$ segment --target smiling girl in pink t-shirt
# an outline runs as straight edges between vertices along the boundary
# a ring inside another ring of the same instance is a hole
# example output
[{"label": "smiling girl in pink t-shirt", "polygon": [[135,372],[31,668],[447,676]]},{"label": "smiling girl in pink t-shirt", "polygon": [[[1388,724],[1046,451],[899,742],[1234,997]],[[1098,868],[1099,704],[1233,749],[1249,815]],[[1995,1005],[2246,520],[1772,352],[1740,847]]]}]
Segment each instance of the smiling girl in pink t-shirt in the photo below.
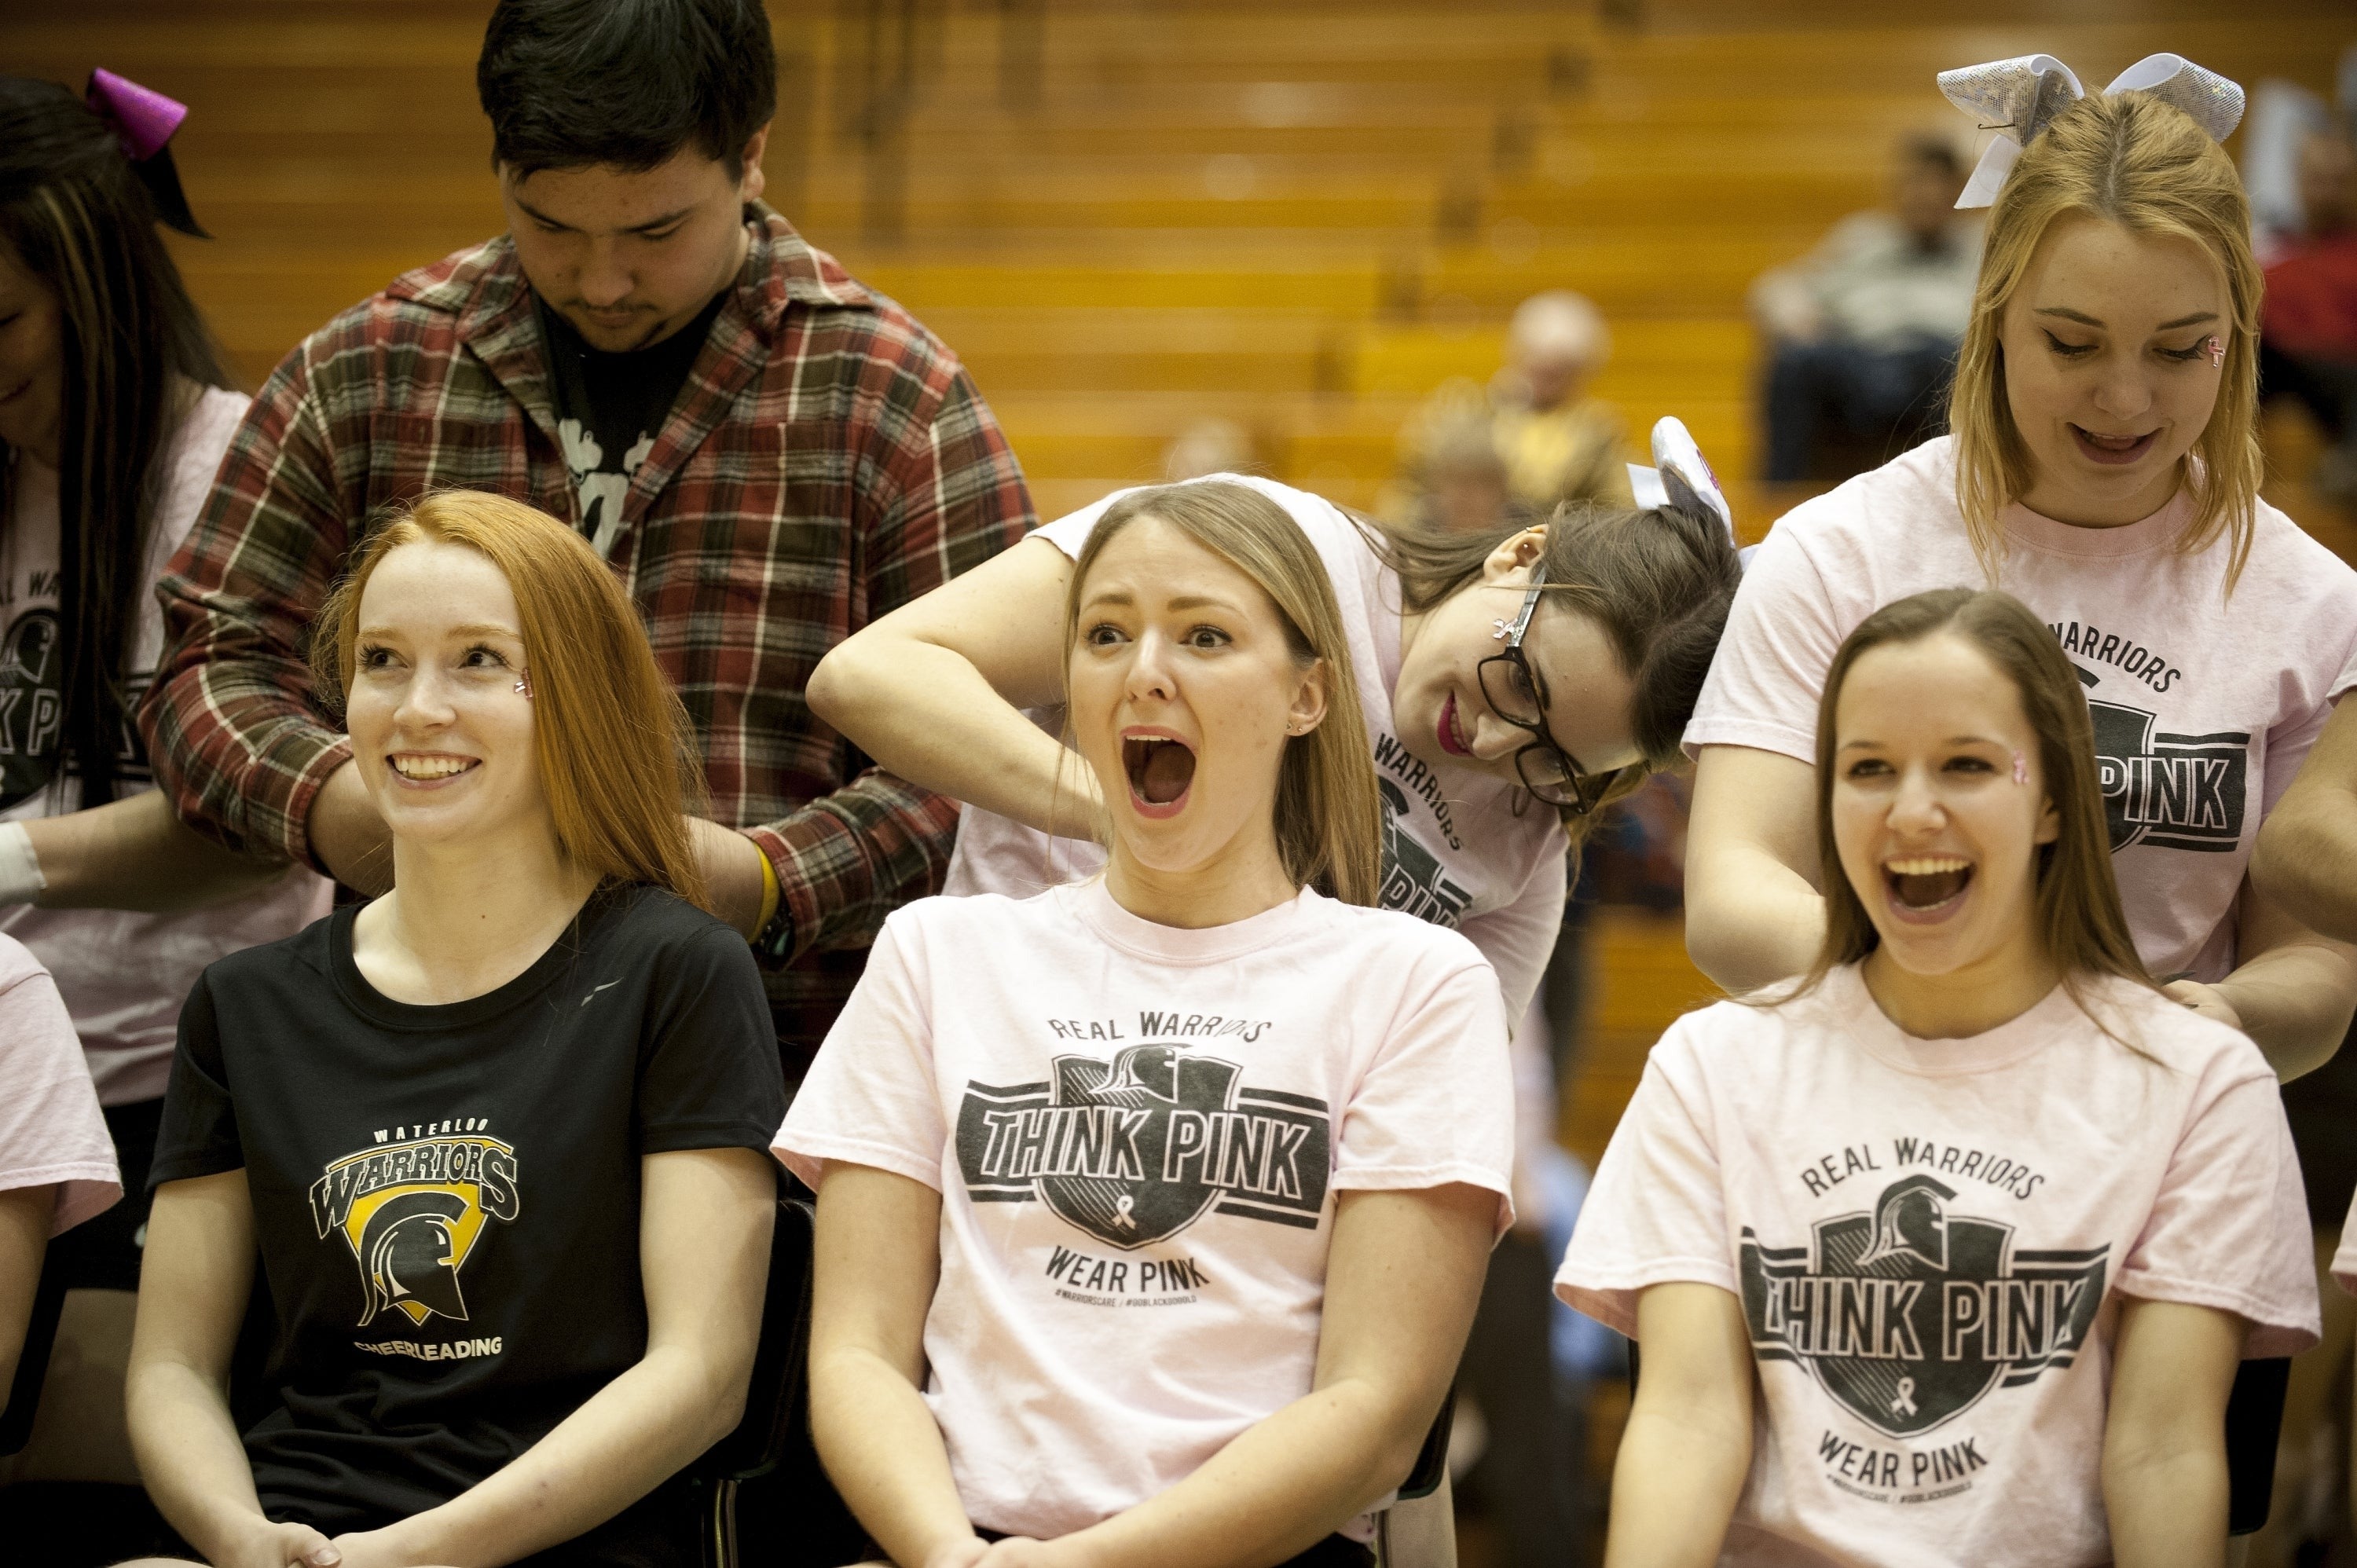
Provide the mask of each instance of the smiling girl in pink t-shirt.
[{"label": "smiling girl in pink t-shirt", "polygon": [[1497,977],[1466,937],[1376,904],[1381,809],[1343,619],[1318,553],[1274,500],[1243,485],[1188,485],[1116,500],[1079,549],[1063,618],[1068,724],[1105,799],[1110,853],[1103,876],[1017,900],[993,894],[922,900],[894,914],[776,1138],[778,1154],[819,1191],[809,1402],[816,1447],[851,1508],[893,1563],[946,1568],[1167,1563],[1177,1547],[1190,1563],[1365,1567],[1377,1511],[1405,1477],[1458,1363],[1492,1239],[1510,1222],[1512,1092]]},{"label": "smiling girl in pink t-shirt", "polygon": [[2310,931],[2245,875],[2258,832],[2357,673],[2357,574],[2260,498],[2255,367],[2263,278],[2250,253],[2248,204],[2231,160],[2213,139],[2233,124],[2241,90],[2171,56],[2151,57],[2105,91],[2072,102],[2058,65],[2043,56],[1971,68],[1942,79],[1961,103],[1988,83],[2002,84],[2019,108],[1979,114],[2028,141],[1997,194],[1948,414],[1953,430],[1782,518],[1752,560],[1684,742],[1699,752],[1687,866],[1687,941],[1700,967],[1733,992],[1774,982],[1804,968],[1824,926],[1808,810],[1813,717],[1829,660],[1846,634],[1878,607],[1933,587],[1997,586],[2024,601],[2064,650],[2089,700],[2108,839],[2130,931],[2145,966],[2183,1004],[2248,1033],[2287,1079],[2313,1069],[2340,1044],[2357,990],[2351,949]]},{"label": "smiling girl in pink t-shirt", "polygon": [[1644,1371],[1616,1467],[1609,1565],[1892,1563],[2210,1566],[2223,1563],[2229,1493],[2223,1411],[2241,1359],[2297,1353],[2318,1339],[2318,1310],[2299,1174],[2272,1073],[2249,1039],[2168,999],[2144,975],[2113,880],[2089,714],[2071,663],[2033,613],[2003,593],[1946,589],[1901,599],[1862,622],[1833,660],[1818,727],[1815,806],[1828,915],[1824,948],[1801,981],[1685,1016],[1663,1039],[1602,1162],[1557,1282],[1565,1300],[1642,1341]]}]

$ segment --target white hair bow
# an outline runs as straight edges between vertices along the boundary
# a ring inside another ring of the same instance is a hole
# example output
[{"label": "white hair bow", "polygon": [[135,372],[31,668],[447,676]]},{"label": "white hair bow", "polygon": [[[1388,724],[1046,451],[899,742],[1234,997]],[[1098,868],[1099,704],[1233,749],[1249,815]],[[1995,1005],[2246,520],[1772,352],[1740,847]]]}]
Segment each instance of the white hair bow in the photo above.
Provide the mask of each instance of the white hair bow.
[{"label": "white hair bow", "polygon": [[1641,508],[1674,507],[1695,515],[1717,517],[1733,543],[1736,535],[1731,509],[1710,467],[1686,427],[1675,416],[1663,416],[1652,428],[1651,441],[1654,467],[1630,463],[1627,467],[1635,504]]},{"label": "white hair bow", "polygon": [[[2026,146],[2085,93],[2077,78],[2061,61],[2047,54],[2034,54],[1944,71],[1936,79],[1944,97],[2000,136],[1989,144],[1955,206],[1962,209],[1988,208]],[[2104,92],[2146,91],[2190,115],[2214,140],[2222,141],[2243,118],[2245,96],[2239,84],[2172,53],[2156,53],[2136,62],[2108,84]]]}]

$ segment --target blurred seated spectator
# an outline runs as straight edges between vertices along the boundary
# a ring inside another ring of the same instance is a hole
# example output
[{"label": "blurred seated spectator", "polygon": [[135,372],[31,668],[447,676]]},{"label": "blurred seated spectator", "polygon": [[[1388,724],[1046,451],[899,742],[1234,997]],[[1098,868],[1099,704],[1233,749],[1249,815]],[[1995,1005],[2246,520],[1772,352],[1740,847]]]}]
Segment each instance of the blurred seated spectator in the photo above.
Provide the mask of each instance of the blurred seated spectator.
[{"label": "blurred seated spectator", "polygon": [[1750,292],[1751,314],[1772,345],[1764,390],[1765,478],[1780,482],[1847,478],[1944,431],[1944,391],[1969,314],[1981,246],[1981,222],[1953,209],[1968,172],[1955,146],[1942,135],[1920,134],[1900,143],[1891,209],[1858,212],[1840,221],[1809,256],[1760,276]]},{"label": "blurred seated spectator", "polygon": [[[1512,317],[1505,366],[1484,391],[1461,379],[1442,384],[1411,420],[1401,436],[1403,512],[1445,528],[1488,526],[1488,521],[1452,523],[1501,479],[1507,499],[1543,516],[1565,499],[1631,505],[1621,420],[1616,410],[1587,395],[1588,381],[1609,359],[1611,340],[1603,318],[1589,300],[1567,291],[1548,291],[1524,300]],[[1477,429],[1486,432],[1495,466],[1479,462]]]},{"label": "blurred seated spectator", "polygon": [[2278,258],[2266,268],[2260,366],[2263,393],[2289,395],[2305,406],[2331,444],[2311,478],[2318,489],[2337,501],[2357,500],[2357,147],[2341,127],[2331,125],[2311,132],[2300,147],[2298,171],[2305,234],[2285,244]]},{"label": "blurred seated spectator", "polygon": [[1166,480],[1176,482],[1223,473],[1252,473],[1263,471],[1251,433],[1233,420],[1211,416],[1196,422],[1185,429],[1164,449],[1163,467]]},{"label": "blurred seated spectator", "polygon": [[1538,509],[1516,499],[1511,489],[1507,462],[1498,448],[1492,418],[1479,405],[1460,408],[1435,420],[1425,440],[1420,476],[1422,485],[1415,519],[1425,527],[1447,533],[1478,533],[1493,530],[1515,514],[1539,515]]}]

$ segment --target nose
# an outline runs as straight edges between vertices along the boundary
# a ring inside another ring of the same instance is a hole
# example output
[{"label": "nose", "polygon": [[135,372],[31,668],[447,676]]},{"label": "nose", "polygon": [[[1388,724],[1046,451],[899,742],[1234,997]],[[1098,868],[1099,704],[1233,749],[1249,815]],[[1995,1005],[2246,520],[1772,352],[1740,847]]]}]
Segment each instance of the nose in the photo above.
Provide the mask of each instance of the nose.
[{"label": "nose", "polygon": [[411,672],[394,713],[396,730],[412,734],[435,730],[453,723],[456,715],[447,690],[445,674],[430,663]]},{"label": "nose", "polygon": [[1135,641],[1125,682],[1125,694],[1133,700],[1175,701],[1178,693],[1171,643],[1159,629],[1149,629]]},{"label": "nose", "polygon": [[1938,791],[1921,768],[1910,768],[1902,775],[1889,810],[1888,824],[1890,831],[1905,838],[1936,833],[1945,826],[1945,809]]},{"label": "nose", "polygon": [[593,308],[608,308],[621,303],[630,293],[634,280],[622,262],[618,245],[609,236],[592,239],[579,275],[578,287],[584,303]]},{"label": "nose", "polygon": [[2134,420],[2148,412],[2155,402],[2150,378],[2144,365],[2133,357],[2112,357],[2100,373],[2094,391],[2094,404],[2109,418],[2123,421]]}]

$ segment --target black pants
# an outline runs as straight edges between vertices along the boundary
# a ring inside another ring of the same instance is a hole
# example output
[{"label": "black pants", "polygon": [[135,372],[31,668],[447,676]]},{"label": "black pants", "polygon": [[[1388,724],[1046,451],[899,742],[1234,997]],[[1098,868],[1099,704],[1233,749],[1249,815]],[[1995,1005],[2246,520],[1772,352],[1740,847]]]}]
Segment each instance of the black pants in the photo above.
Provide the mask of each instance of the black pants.
[{"label": "black pants", "polygon": [[1845,478],[1886,460],[1945,430],[1945,392],[1952,374],[1957,345],[1930,338],[1894,349],[1871,349],[1843,341],[1777,344],[1769,371],[1763,398],[1766,429],[1765,478],[1775,482]]}]

